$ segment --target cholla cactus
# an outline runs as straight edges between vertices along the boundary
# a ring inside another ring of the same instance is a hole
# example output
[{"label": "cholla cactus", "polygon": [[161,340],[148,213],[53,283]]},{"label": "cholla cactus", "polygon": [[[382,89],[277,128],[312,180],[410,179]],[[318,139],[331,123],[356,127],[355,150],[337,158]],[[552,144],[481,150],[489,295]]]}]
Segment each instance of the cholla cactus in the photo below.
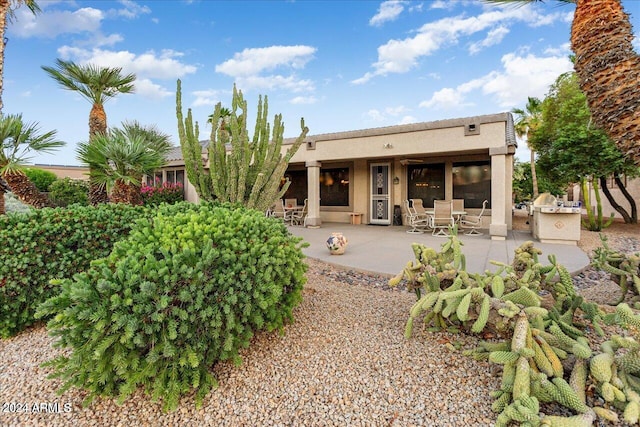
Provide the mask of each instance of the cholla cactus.
[{"label": "cholla cactus", "polygon": [[265,211],[283,196],[289,185],[287,180],[283,186],[281,182],[291,157],[295,154],[306,137],[308,130],[301,118],[301,133],[284,155],[281,153],[284,131],[282,116],[278,114],[274,118],[273,131],[267,119],[268,113],[267,96],[259,98],[254,136],[250,138],[246,127],[247,105],[241,92],[234,85],[231,115],[225,118],[225,126],[218,126],[223,110],[222,105],[218,103],[210,120],[213,126],[208,147],[209,171],[205,170],[199,136],[198,123],[194,125],[190,108],[185,119],[182,114],[181,99],[181,84],[178,79],[177,92],[177,112],[179,135],[188,178],[202,199],[236,203],[240,203],[249,208]]}]

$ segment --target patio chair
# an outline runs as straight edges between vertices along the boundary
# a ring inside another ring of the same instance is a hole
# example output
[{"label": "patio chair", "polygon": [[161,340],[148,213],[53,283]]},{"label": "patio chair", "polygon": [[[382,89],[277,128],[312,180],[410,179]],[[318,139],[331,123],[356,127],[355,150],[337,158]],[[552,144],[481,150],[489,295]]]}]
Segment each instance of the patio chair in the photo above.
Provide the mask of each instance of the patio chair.
[{"label": "patio chair", "polygon": [[288,207],[294,207],[298,206],[296,198],[290,198],[284,200],[284,205]]},{"label": "patio chair", "polygon": [[432,235],[437,236],[448,236],[448,228],[454,226],[454,219],[452,215],[452,202],[450,201],[434,200],[434,214],[431,220]]},{"label": "patio chair", "polygon": [[[464,199],[452,199],[452,211],[455,212],[463,212],[465,211],[464,206]],[[463,214],[456,214],[455,221],[457,223],[459,223],[462,218]]]},{"label": "patio chair", "polygon": [[278,199],[274,205],[270,208],[270,213],[271,217],[278,218],[284,220],[286,219],[286,213],[284,209],[284,203],[282,199]]},{"label": "patio chair", "polygon": [[485,211],[488,200],[484,200],[482,205],[482,209],[478,215],[466,215],[461,219],[460,223],[460,227],[463,228],[470,229],[463,234],[471,236],[476,235],[480,235],[484,234],[480,232],[476,229],[482,227],[482,217]]},{"label": "patio chair", "polygon": [[407,224],[412,227],[408,231],[407,229],[407,233],[414,234],[422,234],[429,227],[430,223],[429,216],[423,214],[419,214],[416,210],[414,205],[408,200],[404,201],[406,212]]},{"label": "patio chair", "polygon": [[302,225],[306,228],[306,224],[308,209],[308,199],[305,199],[302,209],[290,212],[291,220],[291,225]]}]

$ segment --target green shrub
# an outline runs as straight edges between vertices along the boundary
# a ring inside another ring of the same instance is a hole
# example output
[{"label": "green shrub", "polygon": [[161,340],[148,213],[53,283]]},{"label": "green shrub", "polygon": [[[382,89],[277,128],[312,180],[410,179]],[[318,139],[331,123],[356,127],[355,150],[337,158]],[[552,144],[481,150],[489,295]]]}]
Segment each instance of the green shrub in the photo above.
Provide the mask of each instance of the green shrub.
[{"label": "green shrub", "polygon": [[36,187],[40,192],[48,192],[51,184],[57,180],[57,176],[52,172],[45,170],[37,168],[25,168],[24,171],[29,179]]},{"label": "green shrub", "polygon": [[85,206],[89,204],[88,194],[89,190],[88,182],[84,180],[71,179],[71,178],[66,177],[52,183],[49,189],[49,195],[52,201],[59,206],[67,206],[73,204],[79,204]]},{"label": "green shrub", "polygon": [[0,337],[6,338],[22,330],[35,322],[34,313],[39,304],[59,292],[58,285],[48,283],[50,279],[72,277],[73,274],[87,269],[92,260],[107,256],[111,250],[114,242],[127,235],[134,221],[146,212],[145,208],[117,205],[101,205],[97,208],[89,207],[81,207],[32,210],[27,213],[14,213],[0,217],[0,301]]},{"label": "green shrub", "polygon": [[5,210],[7,214],[15,212],[28,212],[33,209],[29,206],[23,203],[12,193],[4,193],[5,205]]},{"label": "green shrub", "polygon": [[71,280],[58,281],[63,292],[41,305],[38,315],[55,315],[47,324],[51,334],[59,338],[58,346],[71,348],[73,352],[47,363],[55,368],[54,376],[64,380],[63,391],[74,385],[88,390],[86,405],[98,395],[118,395],[120,403],[141,385],[154,400],[163,399],[164,409],[175,409],[182,395],[196,389],[197,405],[216,383],[209,369],[217,362],[229,359],[240,364],[239,349],[248,346],[254,331],[280,329],[286,321],[293,320],[292,310],[300,301],[306,267],[303,259],[301,238],[292,236],[281,222],[265,217],[262,212],[227,205],[182,203],[174,206],[162,205],[156,218],[139,220],[129,238],[117,243],[109,257],[94,262],[90,269]]}]

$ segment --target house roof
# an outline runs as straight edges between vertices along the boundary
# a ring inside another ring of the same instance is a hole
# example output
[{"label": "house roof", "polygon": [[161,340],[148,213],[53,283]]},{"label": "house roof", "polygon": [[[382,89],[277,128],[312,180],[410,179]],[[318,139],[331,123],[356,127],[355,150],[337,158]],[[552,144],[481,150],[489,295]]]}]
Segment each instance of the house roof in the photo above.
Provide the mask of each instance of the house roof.
[{"label": "house roof", "polygon": [[[506,122],[506,135],[505,146],[517,146],[512,113],[506,112],[487,115],[482,115],[463,118],[458,118],[416,123],[348,131],[311,135],[306,136],[305,141],[325,141],[376,136],[405,133],[428,130],[440,129],[458,127],[474,124],[478,126],[484,123]],[[177,146],[172,148],[167,157],[167,161],[172,162],[183,160],[181,147]],[[291,145],[296,141],[297,137],[283,139],[283,145]],[[204,149],[208,146],[209,140],[203,140],[199,142]]]}]

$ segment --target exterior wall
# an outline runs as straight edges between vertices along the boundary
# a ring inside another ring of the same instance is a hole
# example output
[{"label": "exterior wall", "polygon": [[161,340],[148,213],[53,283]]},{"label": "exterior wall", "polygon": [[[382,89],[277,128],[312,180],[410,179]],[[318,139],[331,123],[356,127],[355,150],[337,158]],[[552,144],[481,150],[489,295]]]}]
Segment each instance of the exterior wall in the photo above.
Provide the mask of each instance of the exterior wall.
[{"label": "exterior wall", "polygon": [[34,167],[52,172],[59,178],[67,178],[77,179],[88,180],[89,169],[85,167],[77,166],[48,165],[40,164],[35,164]]},{"label": "exterior wall", "polygon": [[[350,212],[362,213],[362,224],[371,223],[370,167],[372,163],[388,162],[390,166],[389,223],[393,223],[394,205],[402,206],[402,201],[407,198],[408,176],[408,164],[421,163],[443,163],[445,167],[445,198],[451,199],[453,195],[453,164],[457,162],[490,161],[492,171],[491,182],[491,203],[492,209],[485,211],[485,224],[489,227],[492,238],[503,239],[511,227],[512,189],[511,185],[515,142],[512,119],[509,113],[412,124],[308,136],[304,143],[289,162],[290,170],[307,168],[307,191],[309,213],[307,225],[318,226],[323,222],[341,222],[348,223],[351,219]],[[324,168],[346,168],[350,170],[349,206],[321,206],[319,171]],[[188,200],[197,201],[194,188],[189,185],[184,197]],[[283,141],[281,152],[285,153],[296,138],[290,138]],[[171,166],[183,165],[181,158],[171,158]],[[466,209],[470,214],[479,213],[480,209]]]},{"label": "exterior wall", "polygon": [[[626,188],[636,202],[638,208],[640,208],[640,178],[628,179]],[[607,218],[613,213],[616,218],[622,219],[622,217],[611,205],[601,189],[600,192],[603,216]],[[609,189],[615,200],[630,213],[630,207],[627,200],[618,188],[614,186],[615,187]],[[582,200],[581,195],[580,185],[576,184],[570,189],[572,198],[571,200]],[[592,201],[592,205],[595,209],[595,192],[590,185],[590,200]]]}]

